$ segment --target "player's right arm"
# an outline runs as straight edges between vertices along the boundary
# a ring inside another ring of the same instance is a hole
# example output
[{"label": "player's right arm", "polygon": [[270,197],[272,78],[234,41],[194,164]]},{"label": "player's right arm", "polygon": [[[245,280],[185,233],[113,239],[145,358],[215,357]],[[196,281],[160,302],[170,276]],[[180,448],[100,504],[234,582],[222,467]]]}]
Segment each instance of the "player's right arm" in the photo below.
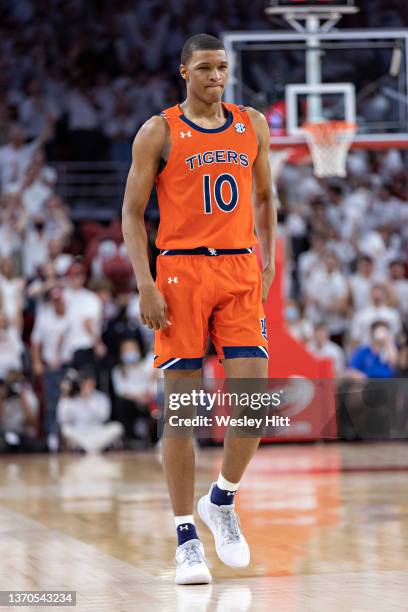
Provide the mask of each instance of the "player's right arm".
[{"label": "player's right arm", "polygon": [[129,173],[126,186],[122,214],[122,230],[129,257],[135,273],[140,297],[140,312],[142,322],[153,330],[165,329],[168,323],[167,316],[167,306],[163,296],[156,286],[150,271],[147,248],[147,237],[144,219],[144,214],[153,186],[162,155],[167,145],[169,137],[167,123],[160,117],[152,117],[141,128],[135,138],[132,149],[132,163]]}]

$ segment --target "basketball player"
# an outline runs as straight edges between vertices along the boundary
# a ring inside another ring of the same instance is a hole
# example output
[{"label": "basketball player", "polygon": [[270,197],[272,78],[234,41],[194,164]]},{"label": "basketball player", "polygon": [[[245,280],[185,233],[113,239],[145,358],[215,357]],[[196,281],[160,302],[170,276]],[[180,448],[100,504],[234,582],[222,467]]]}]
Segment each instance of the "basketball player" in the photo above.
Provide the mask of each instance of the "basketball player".
[{"label": "basketball player", "polygon": [[[182,377],[199,377],[208,332],[229,378],[266,378],[268,367],[267,339],[263,306],[274,276],[274,252],[276,213],[272,199],[270,170],[268,161],[269,131],[265,117],[255,110],[225,103],[221,100],[227,79],[228,63],[223,44],[212,36],[201,34],[188,38],[182,50],[180,73],[186,83],[187,93],[186,100],[149,119],[137,133],[133,146],[133,160],[127,182],[123,211],[123,233],[137,280],[142,321],[155,332],[155,367],[163,369],[166,382]],[[198,514],[214,535],[217,555],[224,563],[233,567],[246,567],[251,559],[248,545],[241,531],[233,503],[242,476],[259,443],[259,438],[231,436],[225,439],[222,467],[218,480],[198,503]],[[194,451],[191,437],[163,436],[163,463],[173,510],[178,539],[176,554],[176,584],[210,583],[211,579],[203,548],[196,531],[193,514],[194,474]],[[157,261],[157,279],[155,284],[149,269],[144,212],[155,181],[161,217],[156,244],[161,251]],[[254,224],[260,245],[263,261],[262,276],[252,249],[256,242]]]}]

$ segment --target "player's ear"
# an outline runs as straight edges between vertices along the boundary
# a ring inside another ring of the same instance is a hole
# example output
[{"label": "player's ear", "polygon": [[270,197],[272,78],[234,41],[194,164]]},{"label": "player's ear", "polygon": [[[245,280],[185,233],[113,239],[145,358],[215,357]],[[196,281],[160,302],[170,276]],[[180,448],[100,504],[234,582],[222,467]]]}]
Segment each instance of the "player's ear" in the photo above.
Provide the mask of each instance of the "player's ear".
[{"label": "player's ear", "polygon": [[182,78],[186,81],[188,80],[188,71],[185,65],[184,64],[180,64],[179,69],[180,74]]}]

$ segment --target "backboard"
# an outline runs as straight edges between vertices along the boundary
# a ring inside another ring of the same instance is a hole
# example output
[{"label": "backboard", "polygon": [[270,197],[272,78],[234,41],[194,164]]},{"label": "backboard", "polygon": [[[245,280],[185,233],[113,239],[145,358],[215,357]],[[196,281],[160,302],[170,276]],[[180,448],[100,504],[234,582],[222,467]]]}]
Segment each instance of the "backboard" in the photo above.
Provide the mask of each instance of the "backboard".
[{"label": "backboard", "polygon": [[[230,59],[230,80],[225,97],[227,101],[253,106],[264,111],[268,118],[272,142],[277,148],[305,142],[299,129],[304,121],[311,120],[349,120],[353,109],[357,130],[353,146],[363,148],[408,147],[408,30],[402,29],[338,29],[330,31],[318,30],[312,32],[305,31],[226,32],[223,39]],[[279,0],[280,9],[284,3],[300,5],[287,0]],[[319,88],[311,90],[310,86]],[[310,6],[309,2],[301,3]]]}]

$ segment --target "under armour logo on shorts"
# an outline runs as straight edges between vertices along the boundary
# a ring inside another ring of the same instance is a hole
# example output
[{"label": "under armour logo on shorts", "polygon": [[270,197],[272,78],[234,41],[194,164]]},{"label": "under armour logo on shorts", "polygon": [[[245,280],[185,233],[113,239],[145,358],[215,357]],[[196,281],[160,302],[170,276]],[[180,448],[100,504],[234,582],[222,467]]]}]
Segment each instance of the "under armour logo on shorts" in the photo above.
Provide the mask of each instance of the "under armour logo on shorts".
[{"label": "under armour logo on shorts", "polygon": [[169,284],[174,283],[178,284],[178,277],[168,277],[168,282]]},{"label": "under armour logo on shorts", "polygon": [[192,136],[192,135],[191,131],[187,131],[187,132],[180,131],[180,134],[181,138],[185,138],[186,137],[191,138]]}]

